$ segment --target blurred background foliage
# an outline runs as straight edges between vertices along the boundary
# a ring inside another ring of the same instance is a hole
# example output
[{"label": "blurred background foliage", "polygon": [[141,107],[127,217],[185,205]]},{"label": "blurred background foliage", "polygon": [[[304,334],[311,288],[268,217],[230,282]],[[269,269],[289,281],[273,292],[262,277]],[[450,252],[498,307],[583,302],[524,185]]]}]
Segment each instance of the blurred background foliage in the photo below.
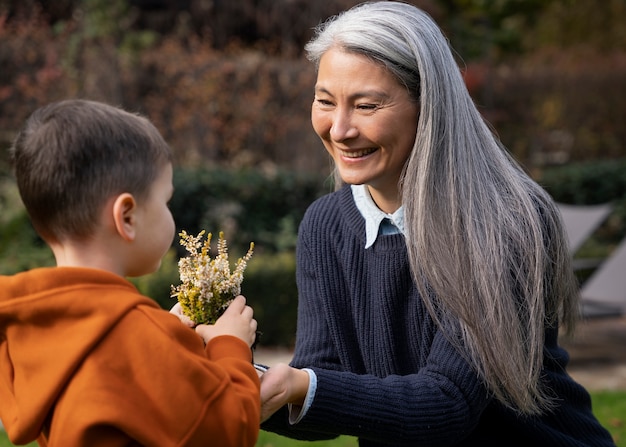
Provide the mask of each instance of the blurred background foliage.
[{"label": "blurred background foliage", "polygon": [[[294,341],[296,300],[294,250],[298,224],[309,202],[331,190],[329,161],[309,122],[315,72],[301,51],[316,23],[359,2],[354,0],[56,0],[0,0],[0,275],[54,263],[51,254],[32,229],[24,212],[10,170],[7,150],[19,126],[36,107],[57,99],[80,97],[112,103],[149,116],[170,143],[176,155],[175,187],[172,210],[179,229],[225,233],[233,257],[244,252],[251,240],[257,245],[243,285],[263,331],[263,343],[289,345]],[[600,5],[594,0],[411,0],[431,14],[445,31],[457,53],[468,88],[481,111],[513,155],[558,201],[583,204],[615,201],[616,210],[595,236],[606,255],[626,233],[626,146],[626,1],[606,0]],[[177,258],[182,255],[176,239],[159,272],[133,281],[166,308],[172,306],[168,285],[178,283]]]}]

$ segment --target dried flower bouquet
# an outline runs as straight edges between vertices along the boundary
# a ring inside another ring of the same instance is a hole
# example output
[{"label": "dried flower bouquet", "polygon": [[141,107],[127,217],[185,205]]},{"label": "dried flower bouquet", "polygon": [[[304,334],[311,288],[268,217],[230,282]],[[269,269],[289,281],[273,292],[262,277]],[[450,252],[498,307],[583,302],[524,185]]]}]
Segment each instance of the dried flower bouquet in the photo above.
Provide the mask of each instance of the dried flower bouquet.
[{"label": "dried flower bouquet", "polygon": [[171,296],[177,299],[181,306],[183,314],[189,317],[197,324],[213,324],[226,309],[234,297],[240,294],[244,271],[253,252],[255,243],[251,243],[248,251],[245,256],[237,260],[234,271],[231,273],[226,240],[224,238],[223,231],[219,233],[216,258],[212,259],[209,254],[212,234],[208,233],[207,237],[203,242],[204,230],[194,237],[183,230],[180,234],[180,244],[185,247],[189,255],[180,259],[178,263],[181,282],[178,286],[171,286]]}]

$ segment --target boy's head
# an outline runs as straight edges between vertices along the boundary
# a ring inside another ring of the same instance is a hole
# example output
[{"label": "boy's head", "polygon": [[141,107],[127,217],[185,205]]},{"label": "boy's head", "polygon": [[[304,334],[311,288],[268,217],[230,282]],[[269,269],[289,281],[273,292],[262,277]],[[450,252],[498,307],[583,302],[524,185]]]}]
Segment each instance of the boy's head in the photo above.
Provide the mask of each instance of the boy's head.
[{"label": "boy's head", "polygon": [[89,237],[98,225],[101,211],[108,199],[125,191],[140,199],[145,198],[150,191],[150,187],[164,167],[172,161],[172,155],[169,147],[155,127],[145,118],[102,103],[84,100],[66,100],[47,105],[35,111],[29,118],[17,136],[11,151],[19,192],[36,231],[49,243],[70,238],[80,239]]}]

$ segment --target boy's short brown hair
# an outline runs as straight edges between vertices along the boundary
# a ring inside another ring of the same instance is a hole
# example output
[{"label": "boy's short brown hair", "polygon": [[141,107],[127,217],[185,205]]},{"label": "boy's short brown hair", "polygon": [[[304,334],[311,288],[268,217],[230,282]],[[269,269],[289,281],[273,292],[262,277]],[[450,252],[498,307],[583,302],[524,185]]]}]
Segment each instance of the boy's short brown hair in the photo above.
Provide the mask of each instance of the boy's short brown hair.
[{"label": "boy's short brown hair", "polygon": [[34,227],[45,241],[57,241],[67,238],[85,238],[93,233],[103,206],[110,197],[125,192],[131,193],[139,199],[144,198],[163,166],[172,161],[171,150],[158,131],[146,118],[103,103],[85,100],[63,100],[37,109],[28,119],[18,134],[11,149],[12,160],[20,194]]}]

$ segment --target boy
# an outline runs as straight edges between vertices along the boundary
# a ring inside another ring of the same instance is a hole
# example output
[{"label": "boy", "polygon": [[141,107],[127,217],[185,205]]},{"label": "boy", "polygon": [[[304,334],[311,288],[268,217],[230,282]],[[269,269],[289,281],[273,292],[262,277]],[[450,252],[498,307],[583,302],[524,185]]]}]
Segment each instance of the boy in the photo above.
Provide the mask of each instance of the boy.
[{"label": "boy", "polygon": [[36,110],[16,138],[12,154],[19,191],[36,231],[53,250],[57,265],[0,278],[0,417],[13,443],[23,444],[37,439],[40,446],[130,446],[254,446],[258,433],[260,417],[259,380],[251,361],[251,349],[257,324],[243,296],[238,297],[214,326],[199,325],[195,333],[148,298],[142,296],[126,278],[154,272],[173,241],[175,226],[167,204],[173,194],[171,150],[153,125],[144,118],[101,103],[81,100],[66,100]]}]

